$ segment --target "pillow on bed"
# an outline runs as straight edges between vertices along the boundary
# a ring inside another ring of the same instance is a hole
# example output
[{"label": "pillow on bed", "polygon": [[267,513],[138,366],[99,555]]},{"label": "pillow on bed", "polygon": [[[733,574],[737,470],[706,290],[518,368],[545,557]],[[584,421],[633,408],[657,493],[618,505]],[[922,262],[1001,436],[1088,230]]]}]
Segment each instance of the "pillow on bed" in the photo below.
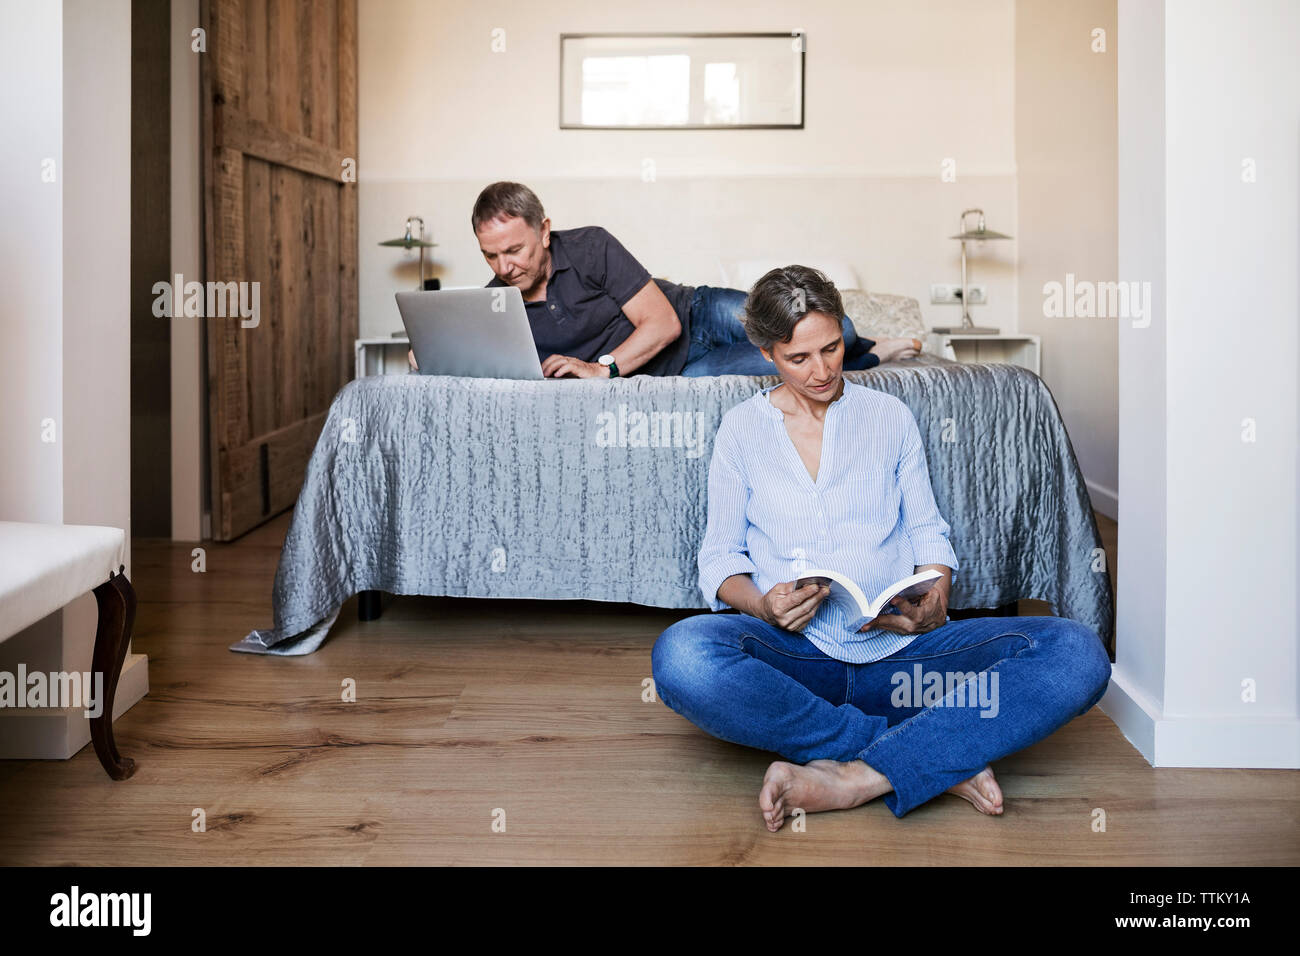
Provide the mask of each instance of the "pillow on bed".
[{"label": "pillow on bed", "polygon": [[847,261],[831,259],[809,259],[797,257],[780,259],[754,259],[740,260],[718,259],[722,286],[748,291],[768,271],[796,262],[821,271],[839,288],[856,288],[860,282],[854,269]]},{"label": "pillow on bed", "polygon": [[856,289],[840,289],[845,311],[859,335],[875,340],[892,337],[913,337],[925,342],[930,332],[923,321],[917,300],[906,296],[871,293]]}]

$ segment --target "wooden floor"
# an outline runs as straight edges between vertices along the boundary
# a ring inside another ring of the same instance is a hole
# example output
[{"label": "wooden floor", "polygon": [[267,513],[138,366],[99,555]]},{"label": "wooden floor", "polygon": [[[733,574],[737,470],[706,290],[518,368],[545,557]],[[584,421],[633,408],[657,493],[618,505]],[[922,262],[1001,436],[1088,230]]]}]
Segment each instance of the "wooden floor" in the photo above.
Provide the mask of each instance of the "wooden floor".
[{"label": "wooden floor", "polygon": [[[683,613],[605,604],[398,598],[377,622],[359,625],[350,601],[328,642],[314,656],[279,658],[234,654],[226,648],[253,628],[271,625],[270,587],[289,518],[284,516],[232,545],[209,545],[206,574],[191,573],[190,544],[137,540],[132,574],[141,599],[134,647],[149,656],[151,693],[115,724],[119,748],[139,764],[132,780],[111,783],[88,746],[69,762],[0,762],[0,864],[148,864],[986,864],[1297,864],[1299,774],[1286,771],[1152,769],[1096,708],[1038,744],[994,765],[1007,799],[1002,818],[986,818],[959,798],[945,795],[897,820],[880,801],[855,810],[810,816],[805,832],[766,832],[755,799],[769,756],[712,739],[658,702],[641,701],[653,641]],[[1115,523],[1099,516],[1113,571]],[[1106,833],[1091,832],[1094,807],[1107,813]],[[339,699],[347,678],[356,681],[357,703]],[[206,832],[191,831],[196,807],[206,814]],[[505,832],[493,832],[494,811],[504,811]],[[1045,606],[1022,601],[1022,613],[1044,612]]]}]

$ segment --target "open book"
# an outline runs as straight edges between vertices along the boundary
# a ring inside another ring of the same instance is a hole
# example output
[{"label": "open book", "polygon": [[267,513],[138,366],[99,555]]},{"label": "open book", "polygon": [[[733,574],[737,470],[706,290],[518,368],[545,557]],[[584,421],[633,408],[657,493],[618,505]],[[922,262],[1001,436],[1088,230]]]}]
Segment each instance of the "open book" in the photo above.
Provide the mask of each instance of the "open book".
[{"label": "open book", "polygon": [[852,580],[838,572],[822,569],[812,569],[802,573],[796,582],[796,588],[812,583],[830,585],[830,593],[824,600],[840,606],[851,631],[857,631],[866,623],[880,615],[895,597],[911,598],[923,595],[931,589],[935,581],[943,577],[943,573],[934,569],[923,570],[900,580],[885,588],[874,600],[869,602],[860,587]]}]

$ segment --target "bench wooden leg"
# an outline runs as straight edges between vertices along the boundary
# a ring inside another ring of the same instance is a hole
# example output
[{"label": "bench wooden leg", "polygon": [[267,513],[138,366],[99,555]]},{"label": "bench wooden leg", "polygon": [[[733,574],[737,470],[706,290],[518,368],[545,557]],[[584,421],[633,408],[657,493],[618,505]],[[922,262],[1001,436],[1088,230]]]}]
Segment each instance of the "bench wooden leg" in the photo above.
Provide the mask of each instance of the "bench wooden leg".
[{"label": "bench wooden leg", "polygon": [[102,710],[99,716],[90,718],[92,743],[101,763],[113,780],[128,779],[136,770],[134,761],[119,754],[113,736],[113,713],[115,694],[132,632],[137,602],[133,587],[123,573],[125,567],[120,565],[119,572],[93,590],[98,606],[98,623],[93,655],[93,672],[103,674]]},{"label": "bench wooden leg", "polygon": [[358,620],[364,622],[378,619],[382,613],[382,592],[378,590],[364,590],[358,593]]}]

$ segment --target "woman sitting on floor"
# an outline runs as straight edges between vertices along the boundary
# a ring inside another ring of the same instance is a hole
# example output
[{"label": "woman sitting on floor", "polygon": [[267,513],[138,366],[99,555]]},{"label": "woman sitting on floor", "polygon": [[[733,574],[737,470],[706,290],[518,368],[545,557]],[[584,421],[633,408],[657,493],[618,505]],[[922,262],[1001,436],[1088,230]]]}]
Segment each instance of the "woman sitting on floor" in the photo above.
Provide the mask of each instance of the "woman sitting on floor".
[{"label": "woman sitting on floor", "polygon": [[[754,287],[745,303],[745,332],[783,379],[728,411],[717,432],[709,474],[707,524],[699,559],[700,587],[712,611],[733,607],[739,614],[703,614],[680,621],[661,634],[652,652],[656,691],[666,705],[715,737],[782,755],[767,770],[758,799],[768,830],[776,831],[797,808],[807,812],[852,808],[880,796],[897,817],[945,792],[957,793],[985,814],[1001,814],[1004,800],[989,764],[1033,744],[1092,707],[1107,689],[1111,667],[1102,643],[1090,629],[1072,620],[1050,617],[947,619],[947,604],[958,563],[933,495],[918,426],[906,404],[890,395],[843,380],[842,299],[833,284],[817,270],[793,265],[767,273]],[[808,566],[841,571],[871,596],[911,573],[933,567],[943,575],[919,601],[896,598],[891,608],[855,631],[823,586],[794,584]]]}]

